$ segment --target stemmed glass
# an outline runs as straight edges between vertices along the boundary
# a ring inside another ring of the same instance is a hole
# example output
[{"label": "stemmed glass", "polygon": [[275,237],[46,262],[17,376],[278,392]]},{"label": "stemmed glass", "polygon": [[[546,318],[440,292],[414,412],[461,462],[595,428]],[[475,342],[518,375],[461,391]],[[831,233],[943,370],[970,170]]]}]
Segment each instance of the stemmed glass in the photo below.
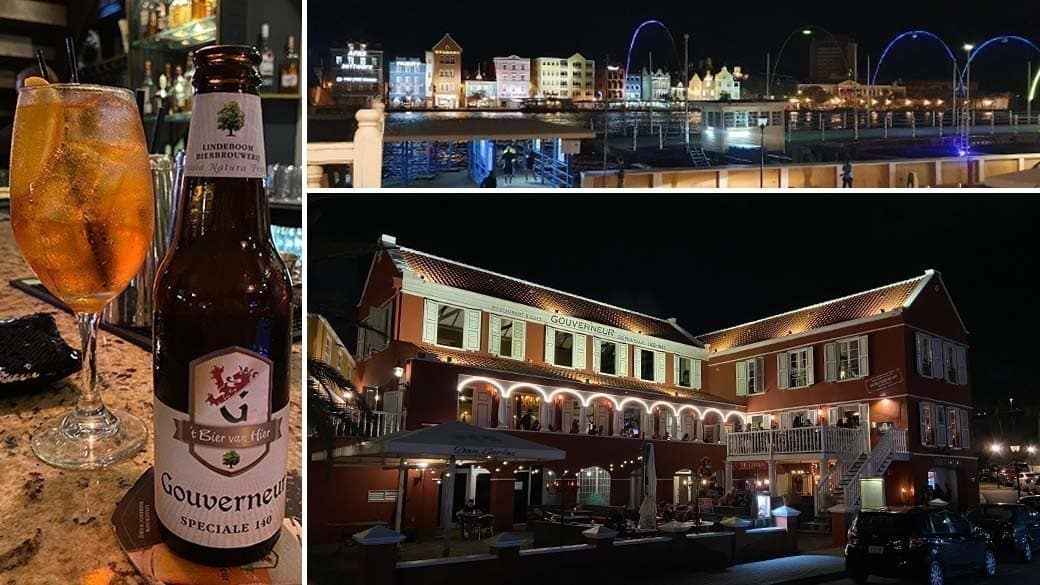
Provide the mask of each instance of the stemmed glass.
[{"label": "stemmed glass", "polygon": [[119,88],[74,83],[28,85],[20,90],[15,115],[11,163],[11,218],[14,235],[25,260],[44,286],[75,312],[82,344],[81,394],[74,411],[45,422],[33,433],[31,446],[41,460],[60,467],[81,469],[102,468],[136,454],[147,440],[145,423],[128,413],[106,409],[101,398],[95,361],[96,331],[102,309],[126,287],[142,265],[151,244],[154,220],[154,201],[144,131],[132,91]]}]

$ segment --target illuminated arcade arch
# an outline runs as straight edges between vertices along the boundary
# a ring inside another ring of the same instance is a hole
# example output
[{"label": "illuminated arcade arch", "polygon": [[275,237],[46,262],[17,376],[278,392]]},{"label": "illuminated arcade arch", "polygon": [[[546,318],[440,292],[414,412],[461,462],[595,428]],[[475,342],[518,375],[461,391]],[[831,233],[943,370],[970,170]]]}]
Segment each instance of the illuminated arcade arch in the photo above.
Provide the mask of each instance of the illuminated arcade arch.
[{"label": "illuminated arcade arch", "polygon": [[923,30],[913,30],[904,32],[897,36],[887,45],[878,62],[871,79],[871,85],[876,85],[879,72],[889,53],[894,46],[907,39],[917,39],[920,35],[939,42],[945,50],[955,68],[957,67],[957,59],[953,51],[945,41],[933,33]]}]

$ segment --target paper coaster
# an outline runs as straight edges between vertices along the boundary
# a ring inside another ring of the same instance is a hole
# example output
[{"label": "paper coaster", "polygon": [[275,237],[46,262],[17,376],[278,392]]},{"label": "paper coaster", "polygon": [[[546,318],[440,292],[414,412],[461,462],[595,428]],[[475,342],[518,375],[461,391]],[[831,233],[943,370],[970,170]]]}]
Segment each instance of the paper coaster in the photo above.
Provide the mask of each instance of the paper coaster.
[{"label": "paper coaster", "polygon": [[300,524],[290,517],[284,519],[280,537],[273,550],[257,562],[240,567],[210,567],[191,562],[175,555],[162,541],[157,517],[154,511],[154,472],[150,467],[140,478],[117,505],[112,520],[117,541],[139,573],[152,585],[302,585],[302,532]]}]

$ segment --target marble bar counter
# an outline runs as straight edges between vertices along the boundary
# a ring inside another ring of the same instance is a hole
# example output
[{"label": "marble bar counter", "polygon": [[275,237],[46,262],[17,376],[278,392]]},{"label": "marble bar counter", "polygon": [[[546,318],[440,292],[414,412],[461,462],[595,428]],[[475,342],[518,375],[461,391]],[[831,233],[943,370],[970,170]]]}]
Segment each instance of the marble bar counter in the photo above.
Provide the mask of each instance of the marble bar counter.
[{"label": "marble bar counter", "polygon": [[[116,504],[153,461],[151,426],[153,403],[151,353],[102,330],[98,338],[98,369],[102,379],[105,404],[123,409],[149,422],[150,435],[146,447],[133,458],[99,471],[68,471],[50,466],[37,459],[30,447],[31,434],[41,422],[71,409],[77,401],[77,375],[47,387],[11,394],[0,388],[0,585],[53,584],[121,585],[143,583],[116,542],[110,520]],[[67,344],[78,348],[78,333],[73,317],[8,285],[11,280],[33,275],[19,254],[9,220],[0,220],[0,320],[41,312],[52,313]],[[301,464],[301,371],[302,357],[299,343],[293,349],[289,461],[290,476],[299,479]],[[290,497],[299,497],[299,490],[290,491]]]}]

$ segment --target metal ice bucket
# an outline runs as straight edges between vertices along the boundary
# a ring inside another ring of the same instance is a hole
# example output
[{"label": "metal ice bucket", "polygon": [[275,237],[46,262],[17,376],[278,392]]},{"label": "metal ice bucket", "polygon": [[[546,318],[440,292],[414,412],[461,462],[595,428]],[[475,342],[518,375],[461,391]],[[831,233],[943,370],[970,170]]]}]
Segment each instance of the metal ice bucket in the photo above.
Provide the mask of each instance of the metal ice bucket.
[{"label": "metal ice bucket", "polygon": [[[162,154],[149,156],[153,188],[155,199],[155,223],[152,242],[149,252],[139,271],[125,290],[107,306],[103,318],[110,324],[124,327],[141,328],[150,328],[152,324],[153,292],[154,279],[157,269],[168,249],[172,231],[176,196],[176,184],[180,182],[175,179],[174,164],[169,155]],[[178,152],[178,176],[183,165],[183,154]]]}]

